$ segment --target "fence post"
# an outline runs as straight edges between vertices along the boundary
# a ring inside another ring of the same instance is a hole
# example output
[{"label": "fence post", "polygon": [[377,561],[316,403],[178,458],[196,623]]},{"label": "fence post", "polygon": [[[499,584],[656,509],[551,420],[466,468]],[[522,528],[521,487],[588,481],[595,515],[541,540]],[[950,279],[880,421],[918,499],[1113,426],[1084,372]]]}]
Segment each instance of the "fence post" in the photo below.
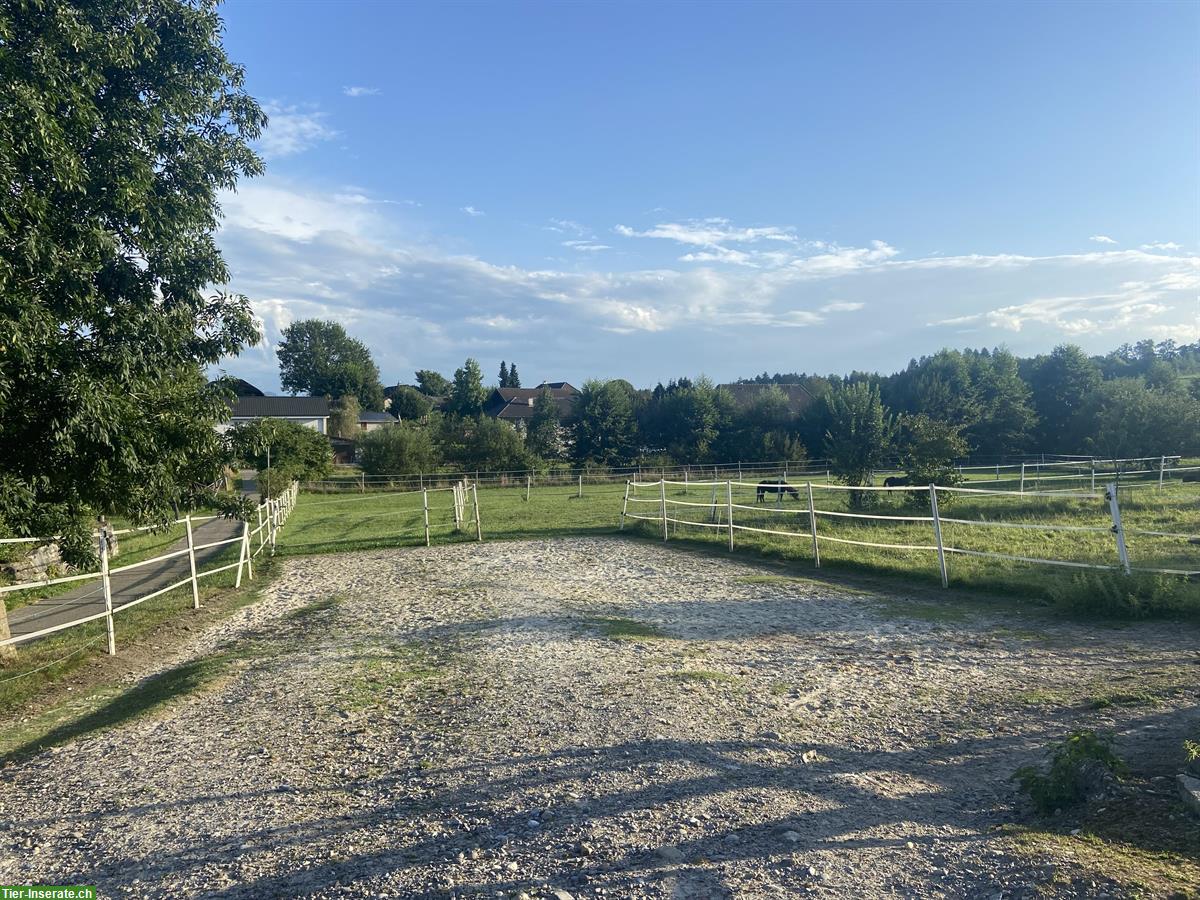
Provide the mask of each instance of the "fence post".
[{"label": "fence post", "polygon": [[1020,483],[1020,493],[1025,493],[1025,481],[1026,463],[1022,462],[1021,464]]},{"label": "fence post", "polygon": [[525,501],[526,503],[530,502],[531,485],[532,477],[531,475],[527,475],[526,484]]},{"label": "fence post", "polygon": [[734,526],[733,515],[732,492],[732,482],[727,480],[727,498],[726,507],[728,522],[728,545],[731,552],[734,550]]},{"label": "fence post", "polygon": [[582,500],[583,494],[583,476],[581,472],[578,477],[578,492],[577,497]]},{"label": "fence post", "polygon": [[1091,465],[1091,492],[1094,493],[1096,488],[1095,481],[1096,473],[1094,460]]},{"label": "fence post", "polygon": [[262,528],[263,522],[263,505],[259,504],[256,508],[257,528],[257,532],[259,536],[259,550],[261,550],[265,542],[265,538],[264,529]]},{"label": "fence post", "polygon": [[107,639],[107,651],[109,655],[115,655],[116,653],[111,582],[109,571],[110,567],[108,548],[108,539],[103,524],[100,529],[100,546],[102,585],[105,604]]},{"label": "fence post", "polygon": [[688,467],[685,466],[684,471],[684,487],[683,492],[685,495],[688,493],[689,475]]},{"label": "fence post", "polygon": [[423,502],[424,528],[425,542],[426,547],[430,546],[430,528],[429,519],[428,490],[422,488]]},{"label": "fence post", "polygon": [[932,515],[937,548],[939,568],[943,588],[948,588],[948,576],[944,548],[939,511],[937,496],[937,486],[931,482],[929,489]]},{"label": "fence post", "polygon": [[248,522],[243,522],[243,530],[242,539],[239,546],[239,558],[237,572],[235,580],[235,588],[240,588],[242,579],[243,567],[246,563],[248,558],[249,542],[248,531]]},{"label": "fence post", "polygon": [[1163,486],[1166,456],[1162,456],[1160,459],[1160,464],[1158,484],[1160,490]]},{"label": "fence post", "polygon": [[812,546],[814,558],[814,567],[820,568],[820,558],[817,531],[817,525],[815,507],[811,481],[806,482],[810,521],[810,526]]},{"label": "fence post", "polygon": [[627,481],[625,490],[620,518],[619,530],[623,530],[625,521],[630,490],[630,482]]},{"label": "fence post", "polygon": [[200,605],[196,564],[193,533],[190,512],[185,518],[186,533],[193,600],[193,609],[199,609]]},{"label": "fence post", "polygon": [[478,500],[477,483],[472,483],[474,515],[477,535],[477,541],[482,542],[482,537],[480,513]]},{"label": "fence post", "polygon": [[666,499],[666,482],[664,478],[660,482],[660,500],[661,514],[663,525],[663,536],[664,542],[668,540],[667,502]]},{"label": "fence post", "polygon": [[276,547],[278,527],[279,527],[279,506],[277,500],[271,500],[270,503],[269,517],[271,525],[270,530],[271,555],[274,556]]},{"label": "fence post", "polygon": [[1114,482],[1107,486],[1106,495],[1109,505],[1112,522],[1112,531],[1116,540],[1119,562],[1126,575],[1131,574],[1131,568],[1126,546],[1118,499],[1118,484]]}]

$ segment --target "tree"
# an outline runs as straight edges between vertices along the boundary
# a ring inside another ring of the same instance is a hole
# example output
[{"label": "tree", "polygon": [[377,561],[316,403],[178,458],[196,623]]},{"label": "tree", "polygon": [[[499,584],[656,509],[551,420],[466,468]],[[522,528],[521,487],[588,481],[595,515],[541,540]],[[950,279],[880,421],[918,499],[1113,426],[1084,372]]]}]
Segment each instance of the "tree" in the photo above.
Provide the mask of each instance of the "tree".
[{"label": "tree", "polygon": [[1091,394],[1097,390],[1101,381],[1100,369],[1076,345],[1059,345],[1048,357],[1040,357],[1033,361],[1030,380],[1034,406],[1040,420],[1038,435],[1040,449],[1046,452],[1077,453],[1088,432],[1088,423],[1081,415]]},{"label": "tree", "polygon": [[932,418],[924,414],[904,416],[900,422],[901,462],[912,485],[924,485],[933,484],[951,486],[962,480],[953,462],[968,453],[968,445],[961,433],[964,426],[958,425]]},{"label": "tree", "polygon": [[345,439],[356,439],[359,434],[359,424],[360,408],[358,398],[351,394],[340,396],[332,405],[329,426],[330,431],[333,436]]},{"label": "tree", "polygon": [[511,388],[521,388],[520,378],[514,361],[509,370],[507,386]]},{"label": "tree", "polygon": [[696,463],[708,460],[714,443],[728,427],[733,413],[733,399],[727,392],[718,389],[709,378],[702,377],[693,382],[685,378],[673,383],[652,399],[646,419],[652,425],[648,439],[665,449],[675,460],[685,463]]},{"label": "tree", "polygon": [[462,367],[455,371],[447,408],[452,414],[465,417],[477,416],[481,413],[483,405],[487,398],[487,392],[483,385],[482,372],[476,359],[468,358]]},{"label": "tree", "polygon": [[[870,484],[875,470],[881,467],[891,450],[895,431],[894,421],[881,400],[879,386],[864,382],[857,382],[833,391],[825,397],[829,424],[825,440],[825,451],[832,471],[844,484],[858,486]],[[859,507],[867,505],[867,492],[850,492],[851,504]]]},{"label": "tree", "polygon": [[438,455],[428,429],[409,423],[400,423],[395,426],[375,430],[364,435],[359,444],[361,464],[365,473],[372,476],[389,475],[400,475],[431,472],[438,464]]},{"label": "tree", "polygon": [[636,455],[637,429],[633,406],[633,397],[626,382],[593,380],[586,381],[576,404],[575,439],[575,452],[578,459],[610,465],[620,465],[628,462]]},{"label": "tree", "polygon": [[430,397],[445,397],[449,395],[451,386],[449,381],[437,371],[423,369],[415,372],[418,388],[420,392]]},{"label": "tree", "polygon": [[493,418],[484,416],[479,418],[448,418],[442,420],[439,444],[447,461],[471,470],[503,471],[524,470],[532,467],[536,460],[527,450],[522,436],[512,426]]},{"label": "tree", "polygon": [[278,350],[282,387],[293,394],[303,392],[315,396],[339,397],[345,394],[355,394],[363,408],[379,411],[383,408],[383,390],[378,370],[367,347],[360,341],[349,336],[339,323],[324,320],[310,319],[295,322],[284,329]]},{"label": "tree", "polygon": [[502,360],[499,372],[499,387],[504,388],[509,387],[509,373],[506,361]]},{"label": "tree", "polygon": [[402,421],[409,421],[422,420],[429,416],[432,409],[432,403],[426,395],[416,389],[406,386],[399,386],[392,395],[389,410],[392,414]]},{"label": "tree", "polygon": [[530,420],[528,432],[526,436],[526,447],[535,456],[548,460],[560,460],[564,454],[560,416],[558,405],[549,389],[543,387],[535,400],[533,414]]},{"label": "tree", "polygon": [[1200,452],[1200,399],[1193,397],[1181,387],[1170,390],[1151,389],[1140,378],[1121,378],[1103,383],[1090,398],[1083,418],[1092,425],[1085,446],[1102,456],[1111,459],[1153,456],[1167,454],[1192,455]]},{"label": "tree", "polygon": [[260,492],[267,497],[277,497],[295,480],[317,480],[328,477],[332,470],[333,458],[331,445],[325,435],[298,423],[274,418],[264,418],[236,426],[229,433],[231,444],[238,457],[256,468],[259,473]]},{"label": "tree", "polygon": [[98,514],[126,516],[136,523],[167,521],[175,507],[213,499],[202,484],[219,476],[224,459],[213,426],[228,417],[228,392],[205,384],[202,369],[260,339],[247,298],[212,289],[228,281],[228,272],[214,241],[219,193],[263,168],[247,142],[259,136],[266,116],[244,89],[242,69],[227,58],[221,43],[222,24],[213,4],[155,0],[139,3],[99,0],[90,3],[3,3],[0,10],[0,283],[0,517],[16,535],[58,535],[70,561],[82,563],[93,557],[90,518]]}]

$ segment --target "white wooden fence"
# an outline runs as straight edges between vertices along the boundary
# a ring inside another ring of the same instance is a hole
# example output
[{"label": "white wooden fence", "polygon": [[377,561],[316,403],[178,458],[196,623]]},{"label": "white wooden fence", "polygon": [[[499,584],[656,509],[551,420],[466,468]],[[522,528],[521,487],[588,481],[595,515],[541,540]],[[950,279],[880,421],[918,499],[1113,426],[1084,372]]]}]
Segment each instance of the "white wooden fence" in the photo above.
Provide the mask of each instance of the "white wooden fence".
[{"label": "white wooden fence", "polygon": [[[253,514],[257,524],[252,528],[249,520],[242,521],[241,533],[230,538],[199,544],[195,542],[193,528],[197,523],[215,520],[220,516],[186,516],[171,523],[184,526],[187,547],[123,566],[111,567],[108,538],[101,532],[94,533],[99,545],[100,567],[97,571],[0,587],[0,594],[97,579],[101,582],[104,606],[101,610],[31,632],[10,637],[0,642],[0,646],[17,644],[101,619],[106,623],[108,654],[116,654],[115,615],[147,601],[190,584],[193,608],[200,608],[199,579],[236,568],[235,588],[241,586],[243,575],[253,580],[253,559],[263,552],[274,554],[277,536],[294,507],[298,496],[298,484],[293,483],[280,497],[268,500],[258,506]],[[186,556],[189,563],[189,573],[186,577],[117,605],[113,603],[112,576]],[[240,544],[238,561],[198,571],[196,554],[200,551],[233,544]],[[54,538],[9,538],[5,543],[46,543]],[[123,529],[112,533],[117,535],[150,530],[159,526]]]},{"label": "white wooden fence", "polygon": [[[882,487],[803,483],[781,485],[788,495],[805,498],[807,506],[795,507],[774,503],[739,504],[734,502],[734,488],[750,488],[758,491],[763,485],[757,482],[717,481],[705,482],[660,480],[653,482],[627,481],[619,528],[624,529],[626,519],[661,523],[664,542],[669,539],[671,524],[726,532],[729,550],[734,550],[735,532],[742,531],[810,540],[814,566],[820,568],[820,545],[827,542],[871,548],[934,553],[942,586],[949,586],[947,556],[958,555],[1061,567],[1131,572],[1138,571],[1187,576],[1200,576],[1200,566],[1185,569],[1131,565],[1126,544],[1127,535],[1148,536],[1198,541],[1200,535],[1126,528],[1122,521],[1116,481],[1107,485],[1103,495],[1079,491],[1001,491],[978,488],[926,486]],[[971,527],[1107,534],[1112,534],[1115,563],[1109,565],[961,548],[948,545],[943,536],[943,524]],[[1028,498],[1043,496],[1058,499],[1105,499],[1112,526],[1081,525],[1045,522],[1037,523],[953,518],[940,515],[938,497],[947,494],[967,494]],[[894,515],[821,509],[814,502],[814,491],[843,491],[928,494],[929,515]],[[929,525],[931,542],[918,544],[860,540],[819,533],[819,517]],[[739,510],[783,516],[807,516],[808,533],[736,523],[735,516]],[[686,489],[713,489],[708,502],[685,501],[668,496],[668,486]],[[672,508],[704,508],[710,521],[698,521],[671,515]],[[767,484],[765,489],[780,501],[786,495]],[[652,506],[646,515],[630,511],[630,503],[637,509]],[[651,491],[651,496],[637,496],[638,489]]]}]

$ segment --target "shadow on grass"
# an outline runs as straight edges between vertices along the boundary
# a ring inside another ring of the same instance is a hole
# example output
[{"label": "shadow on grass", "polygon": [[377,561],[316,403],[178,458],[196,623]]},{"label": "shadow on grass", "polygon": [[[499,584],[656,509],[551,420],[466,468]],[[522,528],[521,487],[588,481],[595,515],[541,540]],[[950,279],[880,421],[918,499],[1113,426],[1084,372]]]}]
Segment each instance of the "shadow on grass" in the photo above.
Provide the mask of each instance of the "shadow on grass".
[{"label": "shadow on grass", "polygon": [[219,653],[185,663],[150,677],[118,695],[90,713],[20,744],[5,755],[5,761],[17,761],[82,736],[117,726],[160,709],[172,701],[208,688],[225,676],[236,661],[248,657],[249,653],[244,651]]}]

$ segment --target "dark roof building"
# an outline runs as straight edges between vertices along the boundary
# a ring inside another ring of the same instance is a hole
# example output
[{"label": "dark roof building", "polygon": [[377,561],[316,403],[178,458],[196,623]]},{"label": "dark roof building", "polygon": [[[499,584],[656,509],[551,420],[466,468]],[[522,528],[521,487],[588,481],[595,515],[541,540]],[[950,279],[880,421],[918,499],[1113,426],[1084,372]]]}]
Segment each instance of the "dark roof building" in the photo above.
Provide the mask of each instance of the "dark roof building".
[{"label": "dark roof building", "polygon": [[495,388],[484,404],[483,411],[486,415],[503,420],[513,422],[527,421],[533,416],[535,404],[542,391],[543,387],[548,389],[558,408],[560,419],[568,419],[573,415],[575,401],[580,392],[566,381],[540,384],[537,388]]},{"label": "dark roof building", "polygon": [[327,433],[327,425],[330,414],[329,401],[323,397],[240,396],[234,401],[231,411],[230,420],[225,427],[262,418],[277,418],[296,422],[311,428],[323,434]]}]

